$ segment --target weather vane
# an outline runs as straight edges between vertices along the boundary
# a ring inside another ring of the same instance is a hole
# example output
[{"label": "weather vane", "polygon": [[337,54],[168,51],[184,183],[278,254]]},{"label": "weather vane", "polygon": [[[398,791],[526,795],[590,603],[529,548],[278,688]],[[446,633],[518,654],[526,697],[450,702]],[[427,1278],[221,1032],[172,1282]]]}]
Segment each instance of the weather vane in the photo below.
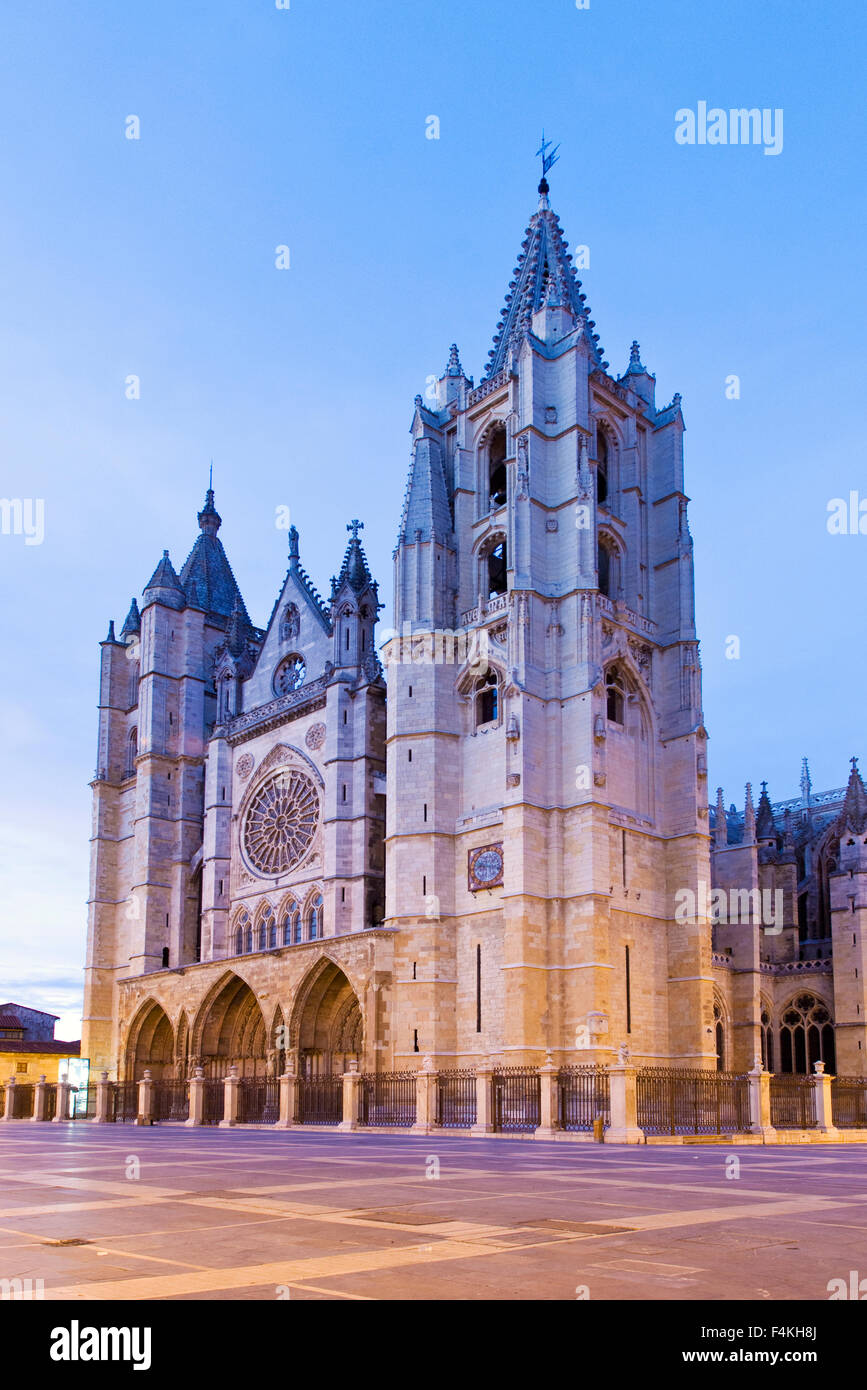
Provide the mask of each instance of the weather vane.
[{"label": "weather vane", "polygon": [[[541,146],[537,152],[537,156],[541,156],[542,162],[542,177],[544,181],[547,174],[559,158],[559,144],[551,148],[552,142],[546,140],[543,128]],[[551,152],[548,153],[549,148]]]}]

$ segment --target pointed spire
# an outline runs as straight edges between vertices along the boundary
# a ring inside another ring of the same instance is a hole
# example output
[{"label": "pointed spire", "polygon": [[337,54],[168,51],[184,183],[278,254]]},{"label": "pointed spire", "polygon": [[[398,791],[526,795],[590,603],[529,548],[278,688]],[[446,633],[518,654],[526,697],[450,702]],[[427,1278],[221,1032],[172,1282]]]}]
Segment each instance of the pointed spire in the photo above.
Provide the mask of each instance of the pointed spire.
[{"label": "pointed spire", "polygon": [[842,808],[837,820],[835,828],[839,834],[850,833],[861,835],[867,827],[867,792],[859,771],[857,758],[853,756],[851,760],[852,767]]},{"label": "pointed spire", "polygon": [[640,350],[638,342],[633,340],[630,351],[630,359],[625,375],[638,374],[645,374],[646,370],[640,359]]},{"label": "pointed spire", "polygon": [[133,596],[129,611],[124,621],[121,631],[121,638],[137,635],[141,630],[141,620],[136,598]]},{"label": "pointed spire", "polygon": [[776,829],[771,804],[767,792],[767,781],[761,783],[762,789],[756,819],[756,835],[759,840],[776,839]]},{"label": "pointed spire", "polygon": [[754,844],[756,840],[756,820],[752,797],[752,788],[751,783],[747,782],[745,790],[744,833],[743,838],[743,844]]},{"label": "pointed spire", "polygon": [[462,366],[460,360],[457,345],[453,342],[450,348],[450,352],[445,374],[448,376],[460,377],[464,375]]},{"label": "pointed spire", "polygon": [[212,463],[209,478],[209,486],[206,492],[205,502],[202,509],[197,514],[198,523],[201,530],[205,535],[216,536],[221,524],[221,518],[214,505],[214,494],[212,486]]},{"label": "pointed spire", "polygon": [[503,368],[510,350],[530,331],[534,314],[548,303],[565,309],[583,323],[595,365],[605,367],[599,343],[572,260],[556,214],[550,209],[547,196],[549,189],[545,177],[539,185],[540,201],[538,209],[530,221],[496,332],[485,375],[489,379]]},{"label": "pointed spire", "polygon": [[144,597],[147,602],[159,602],[172,608],[181,609],[186,606],[186,595],[180,580],[171,563],[168,550],[164,550],[162,558],[144,590]]},{"label": "pointed spire", "polygon": [[811,803],[811,779],[806,755],[802,760],[802,767],[800,781],[801,800],[805,807],[809,807]]},{"label": "pointed spire", "polygon": [[714,839],[715,847],[720,848],[724,847],[728,844],[727,822],[723,791],[723,787],[718,787],[715,812]]},{"label": "pointed spire", "polygon": [[245,651],[250,628],[250,623],[240,599],[240,595],[236,595],[227,630],[226,645],[230,653],[238,659]]},{"label": "pointed spire", "polygon": [[332,601],[343,586],[347,582],[355,593],[359,594],[369,587],[375,587],[358,534],[359,530],[363,529],[364,523],[358,520],[354,520],[347,524],[346,529],[351,532],[351,538],[348,544],[341,570],[336,580],[332,582]]},{"label": "pointed spire", "polygon": [[116,643],[115,628],[114,621],[113,619],[109,621],[109,626],[107,636],[104,642],[111,643]]},{"label": "pointed spire", "polygon": [[437,440],[422,436],[415,439],[399,536],[400,540],[412,542],[420,531],[421,540],[429,541],[434,535],[443,540],[453,529],[451,510],[442,462],[442,450]]}]

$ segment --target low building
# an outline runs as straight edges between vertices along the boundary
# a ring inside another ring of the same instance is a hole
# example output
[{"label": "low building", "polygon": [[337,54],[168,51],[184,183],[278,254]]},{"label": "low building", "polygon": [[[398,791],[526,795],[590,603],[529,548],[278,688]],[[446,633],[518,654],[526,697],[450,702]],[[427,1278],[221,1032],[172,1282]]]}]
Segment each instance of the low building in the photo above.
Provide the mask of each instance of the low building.
[{"label": "low building", "polygon": [[0,1004],[0,1083],[14,1076],[17,1082],[34,1083],[43,1074],[49,1082],[57,1082],[59,1065],[62,1059],[80,1056],[80,1041],[55,1040],[54,1031],[58,1016],[10,1002]]}]

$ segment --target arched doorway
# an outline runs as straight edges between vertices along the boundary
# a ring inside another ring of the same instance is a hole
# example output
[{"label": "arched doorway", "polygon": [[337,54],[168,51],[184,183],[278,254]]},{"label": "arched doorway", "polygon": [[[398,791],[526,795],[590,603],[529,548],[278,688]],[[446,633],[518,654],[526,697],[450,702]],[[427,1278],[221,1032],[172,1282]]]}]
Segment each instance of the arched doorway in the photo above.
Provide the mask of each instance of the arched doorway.
[{"label": "arched doorway", "polygon": [[363,1017],[358,999],[346,975],[332,960],[325,958],[314,967],[298,992],[290,1028],[290,1038],[297,1055],[299,1073],[305,1076],[328,1075],[346,1071],[351,1060],[361,1064],[363,1053]]},{"label": "arched doorway", "polygon": [[165,1011],[153,1000],[149,1000],[142,1006],[130,1027],[127,1039],[125,1074],[127,1080],[139,1080],[143,1077],[145,1070],[149,1070],[153,1079],[172,1078],[174,1074],[174,1032]]},{"label": "arched doorway", "polygon": [[194,1045],[191,1050],[198,1057],[207,1077],[219,1079],[227,1075],[231,1066],[236,1065],[240,1076],[265,1076],[267,1069],[266,1029],[261,1009],[251,988],[238,976],[231,974],[213,989],[202,1004],[194,1030]]}]

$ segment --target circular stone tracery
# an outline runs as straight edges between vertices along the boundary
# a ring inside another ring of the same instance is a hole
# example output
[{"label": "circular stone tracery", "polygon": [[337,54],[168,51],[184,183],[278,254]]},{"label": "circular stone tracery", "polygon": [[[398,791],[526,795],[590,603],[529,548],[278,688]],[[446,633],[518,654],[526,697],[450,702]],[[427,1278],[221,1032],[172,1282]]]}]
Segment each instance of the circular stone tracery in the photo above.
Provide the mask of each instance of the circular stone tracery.
[{"label": "circular stone tracery", "polygon": [[245,818],[243,842],[246,857],[252,867],[265,876],[279,875],[295,867],[304,859],[312,844],[318,822],[319,800],[314,783],[303,773],[293,769],[283,769],[275,774],[255,793]]}]

